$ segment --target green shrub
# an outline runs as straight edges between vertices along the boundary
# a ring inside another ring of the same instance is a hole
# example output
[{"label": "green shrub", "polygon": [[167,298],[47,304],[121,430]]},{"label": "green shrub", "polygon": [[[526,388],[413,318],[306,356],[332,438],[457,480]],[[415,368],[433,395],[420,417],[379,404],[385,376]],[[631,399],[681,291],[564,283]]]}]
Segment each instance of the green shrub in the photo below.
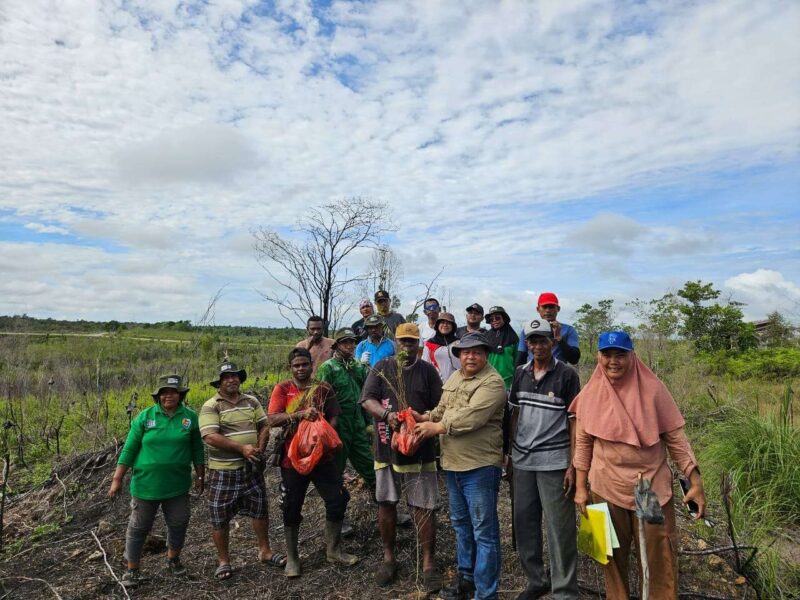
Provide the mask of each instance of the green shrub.
[{"label": "green shrub", "polygon": [[800,583],[800,567],[789,562],[772,545],[775,539],[800,525],[800,434],[791,419],[792,392],[788,385],[779,410],[762,415],[756,410],[731,407],[724,420],[711,425],[703,435],[704,443],[697,456],[703,468],[707,487],[720,480],[724,473],[729,473],[734,486],[731,494],[732,514],[736,533],[740,543],[751,543],[759,546],[759,553],[754,565],[763,592],[769,597],[781,598],[790,596]]},{"label": "green shrub", "polygon": [[752,378],[787,378],[800,376],[800,348],[790,347],[777,347],[775,348],[767,348],[751,349],[739,354],[732,354],[728,352],[721,352],[701,355],[702,360],[707,364],[712,372],[718,375],[730,375],[739,379]]}]

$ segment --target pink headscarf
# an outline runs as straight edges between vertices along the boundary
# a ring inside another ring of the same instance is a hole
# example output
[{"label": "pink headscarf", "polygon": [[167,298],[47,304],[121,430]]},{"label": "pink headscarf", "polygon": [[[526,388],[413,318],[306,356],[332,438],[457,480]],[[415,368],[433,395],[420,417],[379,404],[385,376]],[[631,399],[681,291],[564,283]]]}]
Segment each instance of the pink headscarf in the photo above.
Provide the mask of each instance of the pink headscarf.
[{"label": "pink headscarf", "polygon": [[586,385],[567,409],[581,419],[584,430],[592,436],[614,442],[622,442],[639,448],[652,446],[658,442],[661,434],[683,427],[685,422],[671,394],[658,378],[638,357],[635,353],[631,352],[631,365],[622,379],[614,383],[609,380],[599,363]]}]

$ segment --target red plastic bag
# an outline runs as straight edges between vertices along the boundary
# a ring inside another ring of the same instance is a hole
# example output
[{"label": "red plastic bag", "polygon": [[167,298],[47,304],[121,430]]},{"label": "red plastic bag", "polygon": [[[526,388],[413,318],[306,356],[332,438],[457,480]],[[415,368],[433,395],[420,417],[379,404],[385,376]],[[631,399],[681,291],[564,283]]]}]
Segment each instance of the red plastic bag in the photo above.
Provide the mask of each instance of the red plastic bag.
[{"label": "red plastic bag", "polygon": [[393,449],[407,456],[411,456],[418,451],[424,439],[416,434],[414,430],[416,422],[409,408],[398,412],[397,417],[400,424],[399,430],[392,433],[391,445]]},{"label": "red plastic bag", "polygon": [[307,475],[314,469],[323,456],[331,454],[343,446],[336,430],[321,416],[312,421],[305,419],[301,421],[289,446],[288,457],[294,469],[302,475]]}]

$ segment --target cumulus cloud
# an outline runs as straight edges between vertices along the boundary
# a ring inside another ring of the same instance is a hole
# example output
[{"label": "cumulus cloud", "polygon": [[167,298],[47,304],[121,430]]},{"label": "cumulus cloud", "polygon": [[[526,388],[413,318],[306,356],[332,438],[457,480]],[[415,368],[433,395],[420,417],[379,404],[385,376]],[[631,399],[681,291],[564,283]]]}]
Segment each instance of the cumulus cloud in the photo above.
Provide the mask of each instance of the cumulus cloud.
[{"label": "cumulus cloud", "polygon": [[770,312],[777,310],[784,312],[793,319],[800,319],[800,286],[795,282],[786,279],[781,272],[762,268],[752,272],[739,274],[725,280],[725,286],[735,292],[735,299],[746,302],[745,313],[751,318],[763,318]]},{"label": "cumulus cloud", "polygon": [[257,159],[251,143],[244,135],[232,128],[213,124],[206,124],[166,131],[152,139],[120,150],[118,157],[120,170],[125,178],[135,182],[194,182],[223,181],[228,180],[240,171],[255,166]]},{"label": "cumulus cloud", "polygon": [[[419,0],[402,3],[278,2],[267,12],[250,2],[182,3],[178,1],[54,3],[43,0],[10,0],[4,8],[0,148],[0,211],[12,215],[29,236],[72,233],[85,245],[121,247],[140,263],[108,261],[123,276],[156,259],[153,274],[165,274],[178,263],[198,282],[219,275],[219,264],[250,275],[252,288],[261,285],[254,262],[249,265],[247,231],[252,225],[289,226],[308,205],[359,194],[381,199],[395,208],[398,252],[404,257],[408,281],[425,280],[443,264],[454,281],[481,275],[494,298],[540,289],[540,277],[557,287],[615,272],[617,283],[636,274],[663,281],[694,263],[721,255],[723,199],[708,207],[706,226],[642,219],[633,210],[654,186],[692,183],[710,172],[746,173],[762,167],[791,165],[798,157],[800,94],[796,56],[800,6],[778,0],[752,3],[742,0],[695,3],[566,1],[472,4]],[[549,219],[558,204],[578,206],[566,233]],[[630,205],[594,207],[593,198],[623,194]],[[272,308],[256,305],[250,309],[258,322],[280,322]],[[749,252],[759,256],[793,244],[768,240]],[[458,287],[465,303],[475,295],[475,283]],[[54,289],[48,311],[69,296]],[[598,252],[627,262],[595,263]],[[129,303],[117,304],[122,319]]]},{"label": "cumulus cloud", "polygon": [[599,254],[611,254],[625,256],[633,252],[637,239],[648,229],[636,221],[623,215],[611,213],[602,213],[597,215],[576,230],[575,237],[579,244],[587,246]]},{"label": "cumulus cloud", "polygon": [[32,222],[24,225],[25,228],[38,232],[38,233],[51,234],[68,235],[69,231],[61,227],[50,225],[45,225],[40,223]]}]

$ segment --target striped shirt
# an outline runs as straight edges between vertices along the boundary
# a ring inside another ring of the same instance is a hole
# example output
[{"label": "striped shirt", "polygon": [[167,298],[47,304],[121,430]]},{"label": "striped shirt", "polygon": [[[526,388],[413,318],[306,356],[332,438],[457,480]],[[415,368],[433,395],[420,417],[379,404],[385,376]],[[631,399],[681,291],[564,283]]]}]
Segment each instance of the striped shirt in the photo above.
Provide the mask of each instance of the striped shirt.
[{"label": "striped shirt", "polygon": [[570,461],[570,439],[568,419],[575,415],[568,415],[567,408],[580,390],[579,376],[576,370],[568,364],[553,358],[544,376],[538,381],[534,379],[532,361],[516,369],[508,401],[510,406],[519,410],[515,437],[512,441],[512,459],[514,468],[529,471],[545,471],[567,469]]},{"label": "striped shirt", "polygon": [[[200,435],[205,436],[214,433],[219,433],[238,443],[256,445],[258,440],[258,430],[266,425],[267,417],[262,406],[256,398],[245,394],[240,394],[238,401],[234,404],[217,394],[204,403],[200,411],[199,420]],[[240,453],[218,448],[208,445],[209,453],[209,460],[208,465],[210,469],[223,470],[239,469],[245,466],[245,459]]]}]

